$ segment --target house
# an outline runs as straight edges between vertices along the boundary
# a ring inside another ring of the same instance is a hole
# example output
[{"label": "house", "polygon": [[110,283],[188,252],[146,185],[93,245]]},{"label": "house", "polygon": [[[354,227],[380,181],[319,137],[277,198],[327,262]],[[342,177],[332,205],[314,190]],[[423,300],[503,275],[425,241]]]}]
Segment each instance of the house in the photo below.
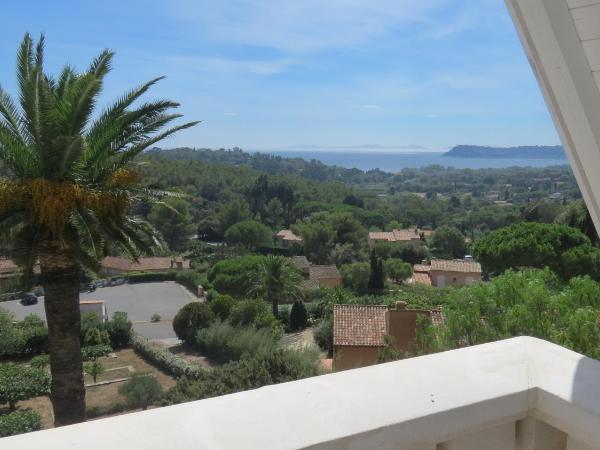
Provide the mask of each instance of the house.
[{"label": "house", "polygon": [[481,265],[471,259],[457,259],[453,260],[433,259],[430,265],[416,264],[413,267],[413,272],[412,283],[417,284],[433,285],[439,287],[444,287],[448,285],[457,286],[465,286],[481,280]]},{"label": "house", "polygon": [[384,305],[334,305],[333,322],[333,343],[334,351],[333,358],[335,370],[345,370],[372,365],[376,363],[380,352],[385,346],[384,336],[388,335],[392,337],[395,347],[401,352],[409,352],[415,341],[419,317],[429,318],[433,323],[438,324],[443,322],[443,316],[441,311],[416,310],[406,308],[406,302],[396,302],[395,308],[391,309]]},{"label": "house", "polygon": [[333,288],[341,286],[342,279],[338,268],[334,265],[311,265],[309,268],[309,277],[304,286],[307,288],[328,287]]},{"label": "house", "polygon": [[292,264],[294,264],[302,273],[305,277],[309,277],[310,273],[310,263],[306,257],[307,256],[293,256],[289,259],[291,259]]},{"label": "house", "polygon": [[144,272],[160,272],[172,270],[182,270],[190,268],[190,262],[181,256],[171,257],[140,257],[137,263],[127,258],[107,256],[102,260],[100,272],[101,276],[111,276],[123,273],[143,271]]},{"label": "house", "polygon": [[433,286],[441,287],[445,287],[446,285],[459,286],[469,285],[477,281],[481,281],[481,275],[482,269],[479,263],[472,260],[459,260],[461,259],[451,260],[435,259],[431,261],[430,275],[431,281]]},{"label": "house", "polygon": [[289,229],[283,229],[276,234],[276,238],[278,243],[281,247],[288,248],[295,244],[299,244],[302,243],[302,238],[298,236]]},{"label": "house", "polygon": [[369,245],[373,245],[376,241],[393,242],[417,242],[431,236],[432,232],[431,230],[421,230],[416,227],[412,229],[397,229],[387,232],[368,232],[368,239]]}]

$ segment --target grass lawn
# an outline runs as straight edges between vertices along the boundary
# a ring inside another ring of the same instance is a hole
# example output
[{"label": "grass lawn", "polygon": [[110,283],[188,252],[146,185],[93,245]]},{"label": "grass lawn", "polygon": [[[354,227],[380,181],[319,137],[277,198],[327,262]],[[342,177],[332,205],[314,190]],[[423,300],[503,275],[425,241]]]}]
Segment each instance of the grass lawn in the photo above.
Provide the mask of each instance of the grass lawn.
[{"label": "grass lawn", "polygon": [[[106,369],[127,367],[122,369],[108,371],[99,376],[97,382],[106,381],[114,379],[123,378],[130,375],[129,367],[136,371],[151,373],[161,385],[165,391],[175,385],[175,379],[151,365],[147,363],[141,358],[131,349],[123,349],[115,351],[117,358],[106,357],[99,359]],[[119,387],[124,384],[123,382],[90,387],[86,387],[86,403],[88,407],[96,407],[105,406],[117,402],[126,400],[118,392]],[[17,403],[18,409],[25,409],[29,408],[38,412],[42,416],[43,428],[53,428],[53,422],[51,402],[48,397],[40,397]],[[85,377],[85,383],[92,383],[92,378],[87,375]]]}]

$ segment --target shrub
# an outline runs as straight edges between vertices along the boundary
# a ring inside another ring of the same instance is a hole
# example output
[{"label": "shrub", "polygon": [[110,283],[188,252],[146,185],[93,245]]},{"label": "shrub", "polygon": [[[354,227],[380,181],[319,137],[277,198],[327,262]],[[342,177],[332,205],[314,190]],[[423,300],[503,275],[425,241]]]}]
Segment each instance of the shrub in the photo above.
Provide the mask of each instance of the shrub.
[{"label": "shrub", "polygon": [[16,402],[38,396],[48,394],[50,387],[50,377],[47,372],[36,368],[7,363],[0,366],[0,404],[8,402],[10,411],[14,411],[16,406]]},{"label": "shrub", "polygon": [[320,348],[324,351],[331,357],[333,353],[333,321],[331,317],[323,319],[315,326],[314,331],[314,335],[315,341]]},{"label": "shrub", "polygon": [[105,324],[105,327],[109,334],[112,347],[117,348],[123,347],[128,345],[131,343],[132,333],[132,323],[128,319],[127,313],[118,311],[113,314],[112,319]]},{"label": "shrub", "polygon": [[296,380],[321,374],[319,355],[314,349],[305,348],[300,350],[292,349],[278,349],[272,352],[265,352],[252,356],[247,356],[240,360],[203,372],[201,377],[196,379],[182,378],[178,380],[176,385],[170,389],[164,403],[171,404],[213,397],[261,387],[266,385]]},{"label": "shrub", "polygon": [[90,312],[83,315],[81,319],[81,333],[82,339],[84,339],[89,330],[95,329],[99,330],[104,329],[104,325],[96,313]]},{"label": "shrub", "polygon": [[159,322],[160,322],[161,318],[162,317],[158,314],[156,313],[152,315],[150,320],[154,323]]},{"label": "shrub", "polygon": [[228,319],[230,315],[231,310],[236,303],[235,299],[228,295],[222,295],[218,294],[210,300],[210,305],[213,312],[215,316],[219,319],[223,321]]},{"label": "shrub", "polygon": [[106,356],[114,350],[110,346],[106,345],[96,345],[94,346],[82,347],[81,349],[83,360],[86,361],[94,360],[98,358]]},{"label": "shrub", "polygon": [[239,360],[244,354],[253,355],[263,352],[269,352],[274,350],[278,345],[278,341],[277,336],[274,336],[270,329],[257,329],[250,327],[237,327],[233,326],[228,322],[215,322],[209,327],[198,332],[196,340],[196,343],[203,352],[216,361],[221,363]]},{"label": "shrub", "polygon": [[36,431],[41,429],[41,417],[37,412],[31,411],[16,411],[5,415],[0,416],[0,438],[30,432]]},{"label": "shrub", "polygon": [[300,330],[306,328],[308,321],[308,313],[306,307],[302,301],[296,301],[293,305],[289,316],[290,318],[290,327],[292,331]]},{"label": "shrub", "polygon": [[233,326],[246,327],[252,326],[256,328],[267,328],[271,329],[273,333],[281,335],[283,331],[281,323],[274,317],[268,304],[263,299],[253,299],[239,302],[232,308],[230,316],[230,321]]},{"label": "shrub", "polygon": [[196,334],[199,329],[207,327],[214,319],[214,315],[210,307],[207,303],[193,302],[189,303],[179,310],[173,320],[173,328],[178,338],[185,342],[193,342]]},{"label": "shrub", "polygon": [[384,267],[386,275],[390,278],[396,282],[401,282],[408,278],[410,278],[413,272],[411,264],[405,262],[400,259],[394,258],[389,258],[384,263]]},{"label": "shrub", "polygon": [[196,272],[189,270],[190,271],[180,271],[175,273],[175,281],[182,285],[192,292],[195,296],[197,293],[197,289],[198,285],[206,285],[205,278],[201,275]]},{"label": "shrub", "polygon": [[176,271],[166,271],[164,272],[134,272],[126,274],[126,278],[129,283],[161,282],[164,281],[175,281]]},{"label": "shrub", "polygon": [[119,388],[119,393],[126,397],[128,406],[135,408],[141,407],[145,411],[148,406],[159,400],[162,396],[162,388],[154,376],[147,374],[136,373],[127,383]]},{"label": "shrub", "polygon": [[49,354],[43,354],[35,356],[31,359],[30,364],[33,367],[39,369],[45,369],[49,364]]},{"label": "shrub", "polygon": [[90,328],[86,333],[84,337],[83,344],[85,346],[102,346],[100,345],[108,346],[110,343],[110,339],[109,335],[107,331],[103,329],[94,328]]},{"label": "shrub", "polygon": [[368,263],[355,263],[351,264],[346,264],[341,267],[341,274],[344,287],[346,287],[358,291],[366,291],[368,287],[370,272],[370,267]]},{"label": "shrub", "polygon": [[106,405],[94,406],[88,406],[86,409],[86,417],[89,419],[107,415],[116,414],[127,410],[127,404],[122,401],[115,401]]},{"label": "shrub", "polygon": [[159,344],[152,343],[147,339],[138,335],[134,334],[132,338],[132,344],[135,352],[152,364],[156,366],[175,377],[181,377],[183,376],[195,378],[200,376],[204,372],[202,368],[189,362],[182,358],[172,353]]}]

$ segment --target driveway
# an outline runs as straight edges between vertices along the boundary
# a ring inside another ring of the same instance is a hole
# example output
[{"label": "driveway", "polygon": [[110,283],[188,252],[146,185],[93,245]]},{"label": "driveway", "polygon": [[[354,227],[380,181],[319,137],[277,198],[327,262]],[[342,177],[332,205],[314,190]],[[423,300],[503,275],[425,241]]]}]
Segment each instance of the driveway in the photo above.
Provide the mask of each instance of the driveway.
[{"label": "driveway", "polygon": [[[134,330],[146,338],[161,340],[176,338],[171,325],[171,321],[180,308],[195,299],[183,286],[173,282],[158,282],[152,283],[127,284],[113,287],[99,288],[93,293],[81,292],[80,300],[101,300],[105,301],[109,316],[118,311],[126,312],[129,318],[134,324]],[[13,312],[18,320],[22,320],[27,314],[35,314],[45,320],[43,297],[39,297],[38,305],[22,306],[19,301],[1,302],[0,307]],[[154,313],[161,315],[161,322],[155,323],[149,323],[151,317]]]}]

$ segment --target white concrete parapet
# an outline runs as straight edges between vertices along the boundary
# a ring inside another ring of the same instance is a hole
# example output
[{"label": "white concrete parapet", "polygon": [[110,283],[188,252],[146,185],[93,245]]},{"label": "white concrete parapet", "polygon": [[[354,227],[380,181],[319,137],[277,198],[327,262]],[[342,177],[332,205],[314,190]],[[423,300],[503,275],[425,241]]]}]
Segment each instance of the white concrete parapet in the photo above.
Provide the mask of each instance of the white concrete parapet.
[{"label": "white concrete parapet", "polygon": [[299,449],[493,450],[600,450],[600,363],[550,343],[532,338],[522,337],[478,346],[266,387],[251,391],[23,435],[0,440],[1,450],[17,450],[42,448],[46,450],[167,449]]}]

